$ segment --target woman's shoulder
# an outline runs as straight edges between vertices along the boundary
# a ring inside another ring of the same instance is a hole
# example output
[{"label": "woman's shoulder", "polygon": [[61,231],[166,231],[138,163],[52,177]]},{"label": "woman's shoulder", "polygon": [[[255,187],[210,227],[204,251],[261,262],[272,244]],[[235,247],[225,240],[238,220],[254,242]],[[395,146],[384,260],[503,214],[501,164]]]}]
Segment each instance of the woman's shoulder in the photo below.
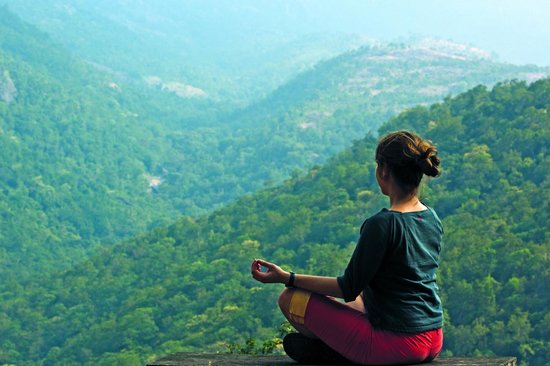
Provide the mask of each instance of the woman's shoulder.
[{"label": "woman's shoulder", "polygon": [[395,212],[392,211],[386,208],[382,208],[381,210],[375,213],[366,219],[365,222],[378,222],[387,220],[394,216]]},{"label": "woman's shoulder", "polygon": [[360,230],[361,234],[365,229],[373,230],[371,229],[384,229],[388,227],[389,223],[393,220],[394,214],[389,209],[383,208],[378,212],[367,218],[363,223]]}]

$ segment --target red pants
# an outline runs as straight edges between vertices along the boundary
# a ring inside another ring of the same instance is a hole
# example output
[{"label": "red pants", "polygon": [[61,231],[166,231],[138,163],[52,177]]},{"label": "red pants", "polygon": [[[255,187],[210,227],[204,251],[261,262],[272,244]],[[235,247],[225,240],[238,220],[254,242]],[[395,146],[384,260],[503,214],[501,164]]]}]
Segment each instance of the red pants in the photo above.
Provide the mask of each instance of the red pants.
[{"label": "red pants", "polygon": [[443,340],[442,330],[438,329],[416,334],[399,333],[376,329],[370,323],[366,314],[352,308],[334,299],[300,290],[295,290],[290,305],[290,315],[292,319],[305,327],[332,348],[350,360],[356,363],[372,365],[405,364],[427,362],[431,361],[441,352]]}]

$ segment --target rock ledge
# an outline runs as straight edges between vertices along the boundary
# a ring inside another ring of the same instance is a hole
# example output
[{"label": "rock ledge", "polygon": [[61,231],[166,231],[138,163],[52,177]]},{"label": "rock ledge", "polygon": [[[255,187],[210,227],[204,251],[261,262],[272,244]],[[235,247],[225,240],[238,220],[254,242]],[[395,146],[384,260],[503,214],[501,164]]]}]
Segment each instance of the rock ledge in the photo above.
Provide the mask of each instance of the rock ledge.
[{"label": "rock ledge", "polygon": [[[162,358],[156,361],[148,363],[147,366],[238,366],[242,365],[253,366],[280,366],[299,365],[286,356],[245,355],[229,354],[213,354],[191,353],[177,353]],[[515,357],[440,357],[431,363],[425,365],[444,366],[517,366],[517,361]]]}]

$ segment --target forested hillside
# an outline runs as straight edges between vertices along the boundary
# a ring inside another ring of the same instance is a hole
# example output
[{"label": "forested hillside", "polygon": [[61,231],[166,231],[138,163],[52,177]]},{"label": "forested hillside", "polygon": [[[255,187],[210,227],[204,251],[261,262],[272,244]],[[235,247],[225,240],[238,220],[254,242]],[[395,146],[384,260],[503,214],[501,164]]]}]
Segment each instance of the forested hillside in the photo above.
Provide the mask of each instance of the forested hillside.
[{"label": "forested hillside", "polygon": [[54,40],[76,55],[119,78],[149,85],[153,88],[159,84],[187,99],[209,99],[223,102],[234,107],[249,104],[318,62],[370,42],[367,38],[351,35],[319,34],[305,34],[290,26],[294,22],[279,4],[264,2],[257,6],[249,1],[235,0],[227,3],[214,0],[164,0],[160,2],[136,1],[130,7],[126,0],[97,0],[92,2],[72,0],[0,0],[0,4],[7,4],[12,11],[50,35]]},{"label": "forested hillside", "polygon": [[99,238],[109,241],[147,230],[152,222],[170,217],[170,208],[147,193],[148,183],[145,175],[149,170],[147,158],[166,151],[160,139],[155,136],[156,121],[136,114],[136,94],[124,92],[109,78],[70,56],[47,36],[0,7],[0,131],[2,164],[0,168],[1,234],[2,249],[0,276],[25,277],[28,272],[39,271],[70,264],[71,260],[80,257],[93,240]]},{"label": "forested hillside", "polygon": [[[24,289],[13,281],[3,288],[0,304],[0,364],[82,365],[142,364],[147,358],[177,351],[226,349],[224,342],[244,342],[248,337],[264,340],[274,336],[283,319],[275,307],[280,286],[260,285],[250,278],[249,267],[253,257],[264,257],[302,274],[340,275],[355,244],[362,220],[387,205],[374,180],[376,138],[369,134],[322,166],[317,166],[279,186],[250,195],[205,217],[180,219],[176,224],[101,250],[71,270],[45,275]],[[481,86],[432,106],[412,108],[381,126],[381,132],[403,128],[412,129],[434,141],[440,150],[444,171],[443,175],[423,188],[424,201],[439,212],[446,231],[439,281],[445,308],[446,354],[486,354],[517,355],[524,365],[543,366],[550,357],[550,295],[549,187],[550,79],[530,83],[516,82],[499,84],[492,89]]]},{"label": "forested hillside", "polygon": [[[167,183],[159,188],[158,195],[170,201],[186,213],[203,212],[205,208],[217,207],[243,194],[277,184],[297,170],[324,163],[329,158],[369,132],[375,133],[380,124],[406,108],[419,104],[426,105],[442,100],[446,96],[459,93],[480,84],[490,85],[503,80],[520,79],[532,81],[550,74],[548,69],[535,66],[518,66],[494,62],[478,50],[449,42],[430,40],[424,40],[412,45],[400,44],[365,47],[317,64],[312,70],[302,73],[264,99],[236,112],[220,116],[216,124],[223,132],[220,138],[215,127],[198,131],[178,131],[170,136],[176,148],[189,147],[184,160],[164,166],[168,172],[163,176]],[[186,194],[182,194],[182,187],[186,189]]]},{"label": "forested hillside", "polygon": [[[451,44],[396,45],[364,48],[322,63],[256,104],[239,111],[208,98],[183,98],[161,85],[151,87],[128,81],[109,71],[102,71],[63,49],[46,34],[27,24],[2,7],[0,13],[0,121],[3,161],[0,184],[2,245],[0,278],[17,273],[20,280],[47,269],[63,267],[84,256],[87,249],[100,241],[105,245],[172,220],[181,213],[192,215],[204,214],[244,194],[277,184],[297,170],[320,163],[381,123],[383,119],[412,104],[431,102],[467,87],[509,78],[537,78],[549,73],[547,69],[494,63],[470,49]],[[62,6],[53,9],[68,11]]]}]

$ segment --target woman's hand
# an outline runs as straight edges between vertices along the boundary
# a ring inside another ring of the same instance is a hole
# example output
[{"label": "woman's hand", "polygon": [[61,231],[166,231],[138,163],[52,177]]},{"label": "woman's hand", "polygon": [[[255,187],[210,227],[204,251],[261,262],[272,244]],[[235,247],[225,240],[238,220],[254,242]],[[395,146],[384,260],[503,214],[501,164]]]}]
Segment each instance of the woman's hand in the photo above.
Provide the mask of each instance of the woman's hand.
[{"label": "woman's hand", "polygon": [[[305,275],[299,274],[301,275],[295,275],[294,286],[302,289],[324,295],[341,298],[343,297],[342,291],[337,281],[337,277],[329,277]],[[260,259],[256,259],[252,261],[251,269],[251,273],[254,279],[263,283],[278,283],[289,284],[290,273],[285,271],[275,264]],[[260,267],[264,267],[268,270],[266,272],[262,272]]]},{"label": "woman's hand", "polygon": [[[263,283],[280,283],[287,284],[291,273],[285,271],[275,264],[259,259],[255,259],[252,263],[251,269],[251,273],[254,279]],[[261,269],[262,266],[268,269],[266,272],[262,272]]]}]

